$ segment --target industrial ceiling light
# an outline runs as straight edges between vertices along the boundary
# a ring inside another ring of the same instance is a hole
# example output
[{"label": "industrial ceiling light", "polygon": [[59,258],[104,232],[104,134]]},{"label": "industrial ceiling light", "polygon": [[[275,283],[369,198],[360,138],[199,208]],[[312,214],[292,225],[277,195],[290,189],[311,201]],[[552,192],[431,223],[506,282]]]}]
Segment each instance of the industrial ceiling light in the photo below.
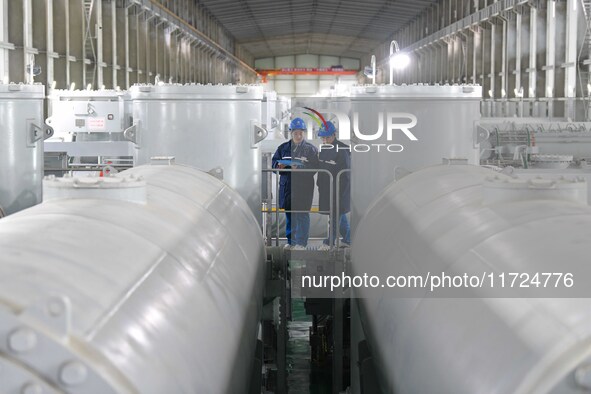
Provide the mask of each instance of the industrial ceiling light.
[{"label": "industrial ceiling light", "polygon": [[390,63],[392,68],[399,70],[401,70],[407,67],[410,63],[410,58],[407,54],[403,53],[397,53],[395,54],[390,59]]},{"label": "industrial ceiling light", "polygon": [[398,44],[396,40],[392,40],[390,46],[390,55],[389,59],[390,67],[390,85],[394,84],[393,83],[393,73],[394,69],[398,70],[402,70],[407,67],[410,63],[410,58],[408,54],[401,52]]}]

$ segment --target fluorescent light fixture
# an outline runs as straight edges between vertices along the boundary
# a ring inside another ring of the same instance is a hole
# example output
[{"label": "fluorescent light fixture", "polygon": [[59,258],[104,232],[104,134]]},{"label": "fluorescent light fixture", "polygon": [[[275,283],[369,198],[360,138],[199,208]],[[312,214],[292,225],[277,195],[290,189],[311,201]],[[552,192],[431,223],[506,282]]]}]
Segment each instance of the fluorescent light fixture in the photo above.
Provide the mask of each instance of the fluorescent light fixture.
[{"label": "fluorescent light fixture", "polygon": [[410,64],[411,60],[408,54],[401,52],[397,52],[390,57],[390,67],[397,70],[402,70],[406,68]]}]

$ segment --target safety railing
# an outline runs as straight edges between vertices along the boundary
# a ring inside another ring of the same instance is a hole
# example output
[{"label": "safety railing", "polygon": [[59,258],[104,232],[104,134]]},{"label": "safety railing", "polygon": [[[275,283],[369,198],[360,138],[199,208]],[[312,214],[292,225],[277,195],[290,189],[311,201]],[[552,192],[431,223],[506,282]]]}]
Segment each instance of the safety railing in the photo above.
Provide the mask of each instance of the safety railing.
[{"label": "safety railing", "polygon": [[[279,194],[279,182],[281,173],[324,173],[328,174],[330,182],[330,192],[329,196],[330,198],[329,211],[297,210],[282,210],[283,213],[304,213],[325,214],[329,216],[328,236],[329,246],[333,246],[333,228],[332,224],[334,219],[333,200],[334,202],[334,189],[332,186],[334,181],[334,177],[330,171],[322,169],[285,169],[274,168],[270,169],[263,169],[263,173],[276,173],[277,175],[275,180],[274,191],[275,189],[274,197],[277,202],[275,212],[276,233],[275,242],[275,246],[279,246],[280,234],[279,217],[280,209],[278,208]],[[263,209],[262,212],[265,216],[269,213],[273,213],[273,209]]]},{"label": "safety railing", "polygon": [[[340,188],[342,175],[346,173],[350,173],[351,169],[343,169],[336,174],[336,187],[333,187],[335,181],[335,177],[330,171],[323,169],[280,169],[264,169],[263,172],[270,173],[275,173],[278,175],[275,180],[274,191],[275,189],[274,197],[276,204],[275,209],[272,207],[263,207],[262,212],[265,217],[269,214],[275,214],[275,238],[270,241],[278,247],[280,239],[279,213],[303,213],[324,214],[328,215],[328,234],[329,246],[333,246],[340,247],[341,243],[341,239],[338,233],[339,232],[340,208],[341,201],[340,194]],[[280,210],[278,207],[280,172],[304,172],[325,173],[329,175],[330,195],[329,211],[316,210],[312,209],[308,211],[294,210]],[[339,198],[334,198],[335,190]],[[333,203],[336,203],[333,210]],[[264,227],[266,230],[266,223]]]},{"label": "safety railing", "polygon": [[[338,195],[336,199],[336,215],[338,215],[340,222],[340,204],[341,200],[340,195],[340,184],[341,176],[346,173],[350,173],[352,171],[349,169],[344,169],[340,171],[339,171],[336,176],[336,192]],[[340,236],[338,236],[338,229],[339,223],[336,223],[332,226],[335,228],[335,232],[337,232],[336,237],[335,235],[336,245],[338,247],[340,247]],[[329,224],[332,223],[331,221]]]}]

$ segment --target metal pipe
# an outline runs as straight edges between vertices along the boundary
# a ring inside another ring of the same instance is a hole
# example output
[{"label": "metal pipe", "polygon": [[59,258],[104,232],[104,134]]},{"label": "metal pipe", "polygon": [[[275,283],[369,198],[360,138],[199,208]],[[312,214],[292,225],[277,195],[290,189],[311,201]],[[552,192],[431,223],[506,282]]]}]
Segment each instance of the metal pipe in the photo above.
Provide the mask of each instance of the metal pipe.
[{"label": "metal pipe", "polygon": [[329,211],[330,209],[329,216],[329,223],[330,225],[328,231],[329,246],[333,247],[333,235],[334,231],[332,223],[334,223],[333,221],[335,220],[334,215],[333,203],[334,201],[334,188],[332,187],[334,184],[334,179],[332,173],[331,173],[326,170],[318,170],[321,171],[327,171],[329,175],[330,182],[328,183],[331,185],[330,189],[329,198],[330,196]]},{"label": "metal pipe", "polygon": [[43,140],[48,136],[43,115],[44,86],[39,84],[4,84],[0,82],[0,139],[2,143],[0,147],[0,205],[4,208],[7,215],[17,212],[41,202],[43,167]]},{"label": "metal pipe", "polygon": [[276,246],[279,246],[279,239],[280,235],[279,230],[279,174],[277,174],[276,179],[275,192],[276,190],[275,197],[275,202],[276,200],[275,209],[275,215],[276,231],[277,235],[276,240]]},{"label": "metal pipe", "polygon": [[393,83],[393,67],[390,61],[395,52],[397,52],[396,53],[400,51],[400,49],[396,40],[392,40],[390,44],[390,50],[389,65],[390,77],[389,84],[392,85]]},{"label": "metal pipe", "polygon": [[376,85],[376,56],[374,55],[371,56],[372,75],[372,84]]}]

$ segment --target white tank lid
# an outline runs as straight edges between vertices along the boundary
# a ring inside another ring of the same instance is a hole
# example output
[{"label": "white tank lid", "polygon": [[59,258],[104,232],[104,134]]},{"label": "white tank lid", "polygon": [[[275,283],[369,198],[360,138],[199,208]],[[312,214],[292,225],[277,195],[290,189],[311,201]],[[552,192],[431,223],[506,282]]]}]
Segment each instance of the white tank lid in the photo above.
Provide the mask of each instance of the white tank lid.
[{"label": "white tank lid", "polygon": [[473,85],[469,84],[463,85],[447,85],[443,86],[437,85],[419,85],[415,84],[409,85],[404,84],[402,85],[359,85],[351,87],[351,97],[356,98],[374,98],[376,97],[394,99],[412,99],[416,98],[433,99],[473,99],[482,100],[482,87],[478,85]]},{"label": "white tank lid", "polygon": [[531,155],[531,160],[533,161],[537,161],[558,162],[567,161],[569,162],[573,160],[573,155],[568,155],[548,154],[533,154],[535,155]]},{"label": "white tank lid", "polygon": [[112,89],[90,90],[78,90],[56,89],[52,89],[49,93],[49,99],[60,99],[67,100],[65,99],[78,100],[116,100],[120,99],[126,100],[130,100],[131,98],[128,91]]},{"label": "white tank lid", "polygon": [[32,98],[39,99],[44,99],[45,92],[45,88],[43,84],[37,83],[33,84],[13,83],[9,83],[7,84],[0,82],[0,98],[7,99],[28,99]]},{"label": "white tank lid", "polygon": [[119,174],[101,177],[94,176],[74,177],[67,175],[61,178],[56,177],[52,175],[45,177],[43,183],[43,196],[45,201],[64,199],[105,199],[123,201],[144,204],[147,202],[147,196],[146,183],[141,176],[137,177],[132,174]]},{"label": "white tank lid", "polygon": [[231,100],[263,100],[264,89],[262,85],[234,85],[230,84],[226,85],[220,84],[215,85],[211,84],[166,84],[160,83],[155,85],[145,84],[138,84],[134,85],[129,89],[132,99],[147,100],[173,99],[190,100],[212,99]]},{"label": "white tank lid", "polygon": [[587,183],[585,179],[580,177],[568,178],[563,176],[557,177],[539,177],[528,179],[495,175],[484,179],[484,202],[487,204],[493,204],[502,202],[532,200],[561,200],[575,202],[587,205]]}]

